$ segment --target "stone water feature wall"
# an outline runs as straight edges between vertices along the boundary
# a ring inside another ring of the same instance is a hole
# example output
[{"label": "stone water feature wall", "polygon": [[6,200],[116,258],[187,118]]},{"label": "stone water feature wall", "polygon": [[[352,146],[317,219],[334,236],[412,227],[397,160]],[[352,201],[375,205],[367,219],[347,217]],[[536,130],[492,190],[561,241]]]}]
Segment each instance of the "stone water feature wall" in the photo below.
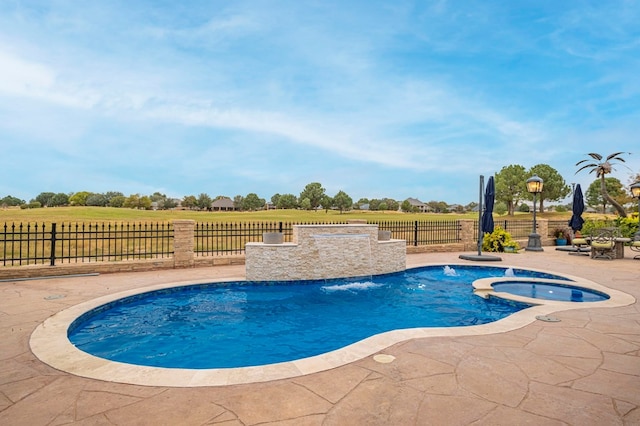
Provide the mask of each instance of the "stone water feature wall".
[{"label": "stone water feature wall", "polygon": [[247,243],[245,249],[246,280],[253,281],[301,280],[367,276],[402,271],[406,269],[406,241],[396,239],[378,240],[378,225],[360,224],[351,224],[347,225],[293,225],[292,242],[279,244]]}]

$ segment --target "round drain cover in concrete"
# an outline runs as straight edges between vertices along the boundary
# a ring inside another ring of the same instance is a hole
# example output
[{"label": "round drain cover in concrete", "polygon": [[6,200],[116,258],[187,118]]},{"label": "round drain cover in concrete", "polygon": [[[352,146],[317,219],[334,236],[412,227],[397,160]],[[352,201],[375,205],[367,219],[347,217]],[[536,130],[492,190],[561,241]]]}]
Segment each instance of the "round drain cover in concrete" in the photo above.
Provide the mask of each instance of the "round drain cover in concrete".
[{"label": "round drain cover in concrete", "polygon": [[385,354],[378,354],[373,357],[373,358],[376,362],[385,364],[393,362],[395,359],[395,357],[391,355]]},{"label": "round drain cover in concrete", "polygon": [[539,315],[535,317],[537,318],[535,319],[546,322],[559,322],[562,321],[558,318],[553,316],[545,315]]}]

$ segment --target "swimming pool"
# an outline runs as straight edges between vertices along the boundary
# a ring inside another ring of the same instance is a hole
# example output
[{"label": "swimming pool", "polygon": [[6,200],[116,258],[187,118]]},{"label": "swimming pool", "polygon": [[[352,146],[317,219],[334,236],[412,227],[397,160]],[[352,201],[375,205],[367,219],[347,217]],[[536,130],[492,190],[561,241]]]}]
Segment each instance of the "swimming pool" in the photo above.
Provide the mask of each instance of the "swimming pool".
[{"label": "swimming pool", "polygon": [[99,357],[132,364],[161,367],[198,369],[243,367],[283,362],[310,357],[338,349],[373,335],[392,330],[425,327],[449,327],[479,325],[502,319],[530,305],[493,298],[483,299],[474,295],[471,283],[478,278],[511,276],[556,279],[566,279],[553,274],[500,267],[459,266],[451,267],[439,265],[418,268],[364,280],[345,280],[261,283],[231,282],[177,287],[140,294],[111,302],[85,313],[72,323],[67,336],[77,348]]},{"label": "swimming pool", "polygon": [[[371,357],[373,361],[394,345],[431,344],[429,339],[446,337],[485,336],[519,329],[539,320],[539,317],[564,311],[590,307],[611,308],[632,305],[636,299],[628,294],[578,276],[564,275],[565,280],[561,282],[603,292],[611,296],[608,300],[586,304],[570,302],[541,300],[494,292],[492,284],[502,281],[519,279],[510,275],[519,270],[514,266],[515,270],[505,269],[503,277],[483,278],[473,281],[474,293],[483,298],[497,297],[526,302],[532,306],[514,313],[498,321],[476,325],[457,327],[425,327],[393,330],[374,335],[347,346],[315,356],[280,363],[234,368],[189,369],[185,368],[165,368],[119,362],[92,355],[75,347],[68,338],[69,330],[78,324],[79,319],[127,300],[144,297],[140,294],[158,291],[174,291],[184,286],[207,283],[211,284],[211,280],[189,281],[164,281],[141,288],[132,283],[126,283],[123,290],[116,292],[107,290],[105,294],[67,307],[52,315],[34,329],[29,340],[29,346],[32,352],[39,360],[60,371],[91,379],[145,386],[180,387],[222,386],[270,381],[303,376],[336,368]],[[214,285],[227,285],[232,279],[218,281]],[[460,264],[449,264],[456,270],[463,272]],[[539,281],[559,282],[554,279],[538,278]],[[436,267],[443,271],[443,264],[428,266]],[[241,274],[235,279],[242,280]],[[278,345],[277,338],[273,344]]]}]

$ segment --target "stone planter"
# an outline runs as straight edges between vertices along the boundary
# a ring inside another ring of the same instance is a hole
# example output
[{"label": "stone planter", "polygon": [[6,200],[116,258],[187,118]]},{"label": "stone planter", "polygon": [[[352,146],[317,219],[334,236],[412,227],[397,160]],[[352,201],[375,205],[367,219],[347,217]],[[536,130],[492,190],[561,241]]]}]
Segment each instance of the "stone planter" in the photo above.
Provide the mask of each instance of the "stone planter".
[{"label": "stone planter", "polygon": [[263,243],[266,244],[282,244],[284,240],[284,234],[280,232],[267,232],[263,233]]},{"label": "stone planter", "polygon": [[378,240],[381,241],[389,241],[391,238],[391,231],[381,230],[379,230],[378,233]]}]

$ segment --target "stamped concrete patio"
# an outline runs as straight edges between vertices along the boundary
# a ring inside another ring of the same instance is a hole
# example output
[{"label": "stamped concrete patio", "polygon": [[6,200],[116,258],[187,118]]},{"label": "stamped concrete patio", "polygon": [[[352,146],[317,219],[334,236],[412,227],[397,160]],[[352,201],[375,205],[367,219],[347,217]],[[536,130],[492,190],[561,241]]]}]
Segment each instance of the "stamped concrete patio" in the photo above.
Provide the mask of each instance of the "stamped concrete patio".
[{"label": "stamped concrete patio", "polygon": [[[36,358],[30,350],[29,337],[36,327],[53,314],[68,307],[101,296],[158,283],[221,278],[237,279],[244,277],[244,266],[221,267],[61,278],[0,283],[0,425],[61,425],[65,424],[110,425],[270,425],[444,425],[469,424],[506,425],[525,424],[548,425],[640,425],[640,304],[616,308],[579,307],[573,310],[553,313],[562,322],[535,321],[519,329],[484,336],[434,337],[409,340],[380,351],[396,358],[392,363],[378,363],[371,356],[331,370],[293,378],[254,384],[185,388],[130,385],[89,379],[58,371]],[[541,253],[504,254],[500,265],[535,268],[584,277],[614,289],[640,297],[640,263],[629,254],[623,259],[608,261],[570,255],[547,248]],[[458,253],[408,255],[408,267],[430,264],[473,263],[458,259]]]}]

